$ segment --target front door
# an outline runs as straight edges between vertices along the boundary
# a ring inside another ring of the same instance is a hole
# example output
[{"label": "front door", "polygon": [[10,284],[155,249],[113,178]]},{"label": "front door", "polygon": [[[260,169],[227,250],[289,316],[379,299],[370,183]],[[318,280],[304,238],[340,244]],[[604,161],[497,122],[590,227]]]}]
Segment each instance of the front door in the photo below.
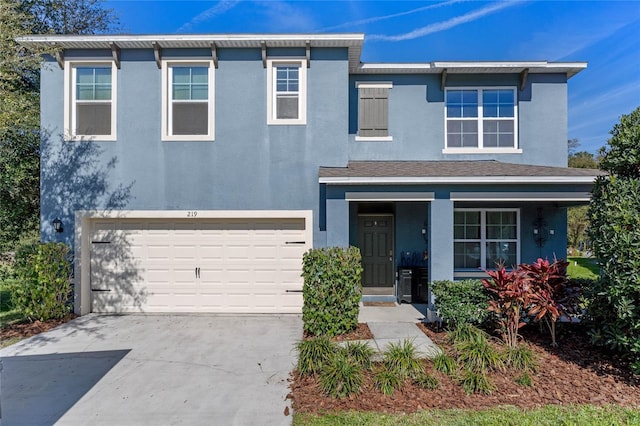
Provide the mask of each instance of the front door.
[{"label": "front door", "polygon": [[394,275],[393,232],[394,228],[393,219],[393,215],[358,215],[358,236],[359,246],[362,256],[363,270],[363,278],[362,282],[364,287],[385,287],[392,288],[394,283]]}]

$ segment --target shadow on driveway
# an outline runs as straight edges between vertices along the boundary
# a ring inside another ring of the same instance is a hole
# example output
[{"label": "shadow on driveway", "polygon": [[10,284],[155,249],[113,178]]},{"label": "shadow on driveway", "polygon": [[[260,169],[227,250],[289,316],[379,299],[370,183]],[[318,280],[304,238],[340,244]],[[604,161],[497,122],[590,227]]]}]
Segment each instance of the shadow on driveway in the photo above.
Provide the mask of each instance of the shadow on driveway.
[{"label": "shadow on driveway", "polygon": [[72,407],[105,375],[128,354],[130,350],[114,350],[110,351],[64,353],[2,357],[2,369],[0,377],[1,417],[2,425],[34,425],[53,424]]}]

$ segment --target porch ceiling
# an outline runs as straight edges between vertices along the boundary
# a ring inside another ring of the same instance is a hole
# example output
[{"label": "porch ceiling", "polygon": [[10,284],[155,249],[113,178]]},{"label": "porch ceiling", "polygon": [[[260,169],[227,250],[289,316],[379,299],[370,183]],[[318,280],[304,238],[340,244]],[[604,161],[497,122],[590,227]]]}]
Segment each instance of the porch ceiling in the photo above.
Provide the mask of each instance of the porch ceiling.
[{"label": "porch ceiling", "polygon": [[350,161],[346,167],[319,167],[319,183],[336,184],[388,184],[453,183],[556,183],[560,184],[573,183],[592,183],[597,176],[605,174],[599,170],[516,164],[500,162],[493,160],[483,160],[479,161]]}]

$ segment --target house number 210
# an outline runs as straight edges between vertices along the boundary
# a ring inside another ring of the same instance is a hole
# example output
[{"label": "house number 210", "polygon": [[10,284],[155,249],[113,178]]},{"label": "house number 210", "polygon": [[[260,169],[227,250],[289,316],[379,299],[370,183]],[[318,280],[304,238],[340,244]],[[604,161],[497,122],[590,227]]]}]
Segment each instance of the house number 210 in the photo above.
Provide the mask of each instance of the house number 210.
[{"label": "house number 210", "polygon": [[197,215],[197,211],[188,211],[187,213],[187,217],[196,217]]}]

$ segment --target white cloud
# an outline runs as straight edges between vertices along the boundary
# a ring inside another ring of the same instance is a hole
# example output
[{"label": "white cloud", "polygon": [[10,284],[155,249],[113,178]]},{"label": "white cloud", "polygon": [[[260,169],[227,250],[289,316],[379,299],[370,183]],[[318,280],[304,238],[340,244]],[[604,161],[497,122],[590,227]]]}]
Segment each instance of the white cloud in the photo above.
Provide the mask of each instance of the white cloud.
[{"label": "white cloud", "polygon": [[201,13],[197,15],[188,22],[179,27],[177,31],[178,33],[192,31],[193,26],[212,19],[219,15],[224,13],[236,6],[241,0],[220,0],[217,4]]},{"label": "white cloud", "polygon": [[327,31],[336,29],[340,28],[349,27],[376,22],[393,18],[403,16],[414,14],[423,11],[435,8],[446,6],[453,4],[458,3],[466,0],[450,0],[417,8],[402,12],[381,16],[374,17],[351,21],[336,25],[320,29],[319,31]]},{"label": "white cloud", "polygon": [[446,30],[470,22],[474,21],[497,11],[520,4],[520,1],[506,1],[492,4],[485,7],[445,21],[433,23],[423,27],[419,28],[407,33],[392,36],[386,35],[372,35],[366,38],[368,40],[397,41],[409,40],[425,36],[434,33]]},{"label": "white cloud", "polygon": [[[260,23],[265,26],[267,32],[277,32],[281,33],[288,32],[307,32],[316,27],[313,13],[309,10],[296,6],[283,1],[274,0],[255,3],[256,5],[261,6],[264,17]],[[297,5],[305,5],[306,2],[298,2]]]}]

